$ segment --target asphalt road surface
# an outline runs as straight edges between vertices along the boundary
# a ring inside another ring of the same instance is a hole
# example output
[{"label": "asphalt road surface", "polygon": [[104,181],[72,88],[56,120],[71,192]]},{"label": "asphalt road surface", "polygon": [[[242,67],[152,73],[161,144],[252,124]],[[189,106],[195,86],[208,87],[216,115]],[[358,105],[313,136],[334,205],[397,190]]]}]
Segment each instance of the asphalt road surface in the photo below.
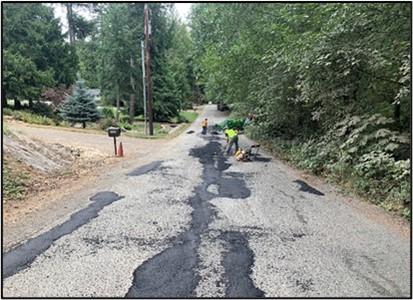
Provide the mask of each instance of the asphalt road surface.
[{"label": "asphalt road surface", "polygon": [[[224,135],[209,131],[207,135],[200,134],[200,120],[208,116],[210,124],[221,121],[224,116],[213,106],[207,106],[203,114],[188,130],[166,148],[161,148],[157,159],[145,165],[136,165],[91,197],[88,205],[69,215],[51,228],[31,238],[3,254],[3,297],[242,297],[246,298],[263,297],[410,297],[410,240],[378,217],[370,217],[334,194],[326,185],[315,186],[300,177],[288,167],[264,152],[253,162],[236,162],[232,156],[223,155]],[[240,142],[243,147],[252,142],[242,137]]]}]

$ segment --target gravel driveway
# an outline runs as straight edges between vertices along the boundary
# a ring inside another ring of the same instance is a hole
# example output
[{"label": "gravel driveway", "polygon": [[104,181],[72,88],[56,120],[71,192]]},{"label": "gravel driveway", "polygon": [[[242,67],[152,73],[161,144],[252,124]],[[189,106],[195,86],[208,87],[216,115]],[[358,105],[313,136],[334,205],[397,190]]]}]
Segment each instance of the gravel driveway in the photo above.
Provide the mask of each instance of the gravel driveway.
[{"label": "gravel driveway", "polygon": [[[210,125],[225,118],[214,106],[206,106],[204,112],[190,128],[194,133],[185,133],[161,146],[144,165],[131,166],[104,186],[94,187],[94,194],[82,208],[52,223],[49,227],[3,255],[3,296],[10,297],[294,297],[410,297],[410,240],[392,225],[385,213],[379,212],[373,217],[359,211],[362,206],[370,210],[370,205],[354,205],[337,195],[331,186],[309,183],[295,171],[262,151],[258,161],[243,163],[223,155],[224,140],[222,135],[210,134],[200,135],[201,119],[208,116]],[[252,142],[242,136],[240,143],[244,146]],[[76,202],[85,195],[70,195]]]}]

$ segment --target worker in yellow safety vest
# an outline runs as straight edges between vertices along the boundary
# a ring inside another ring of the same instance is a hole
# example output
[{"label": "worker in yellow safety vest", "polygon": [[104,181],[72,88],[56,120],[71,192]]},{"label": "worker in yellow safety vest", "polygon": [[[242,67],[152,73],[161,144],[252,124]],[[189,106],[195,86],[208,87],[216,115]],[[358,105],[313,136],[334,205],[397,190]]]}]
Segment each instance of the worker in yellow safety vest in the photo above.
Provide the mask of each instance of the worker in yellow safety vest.
[{"label": "worker in yellow safety vest", "polygon": [[206,117],[202,122],[202,134],[204,134],[204,136],[207,132],[208,123],[208,119]]},{"label": "worker in yellow safety vest", "polygon": [[239,147],[238,144],[238,139],[239,129],[233,130],[235,129],[226,129],[224,132],[227,137],[227,146],[226,153],[229,154],[230,154],[231,150],[233,144],[235,144],[235,153],[237,152]]}]

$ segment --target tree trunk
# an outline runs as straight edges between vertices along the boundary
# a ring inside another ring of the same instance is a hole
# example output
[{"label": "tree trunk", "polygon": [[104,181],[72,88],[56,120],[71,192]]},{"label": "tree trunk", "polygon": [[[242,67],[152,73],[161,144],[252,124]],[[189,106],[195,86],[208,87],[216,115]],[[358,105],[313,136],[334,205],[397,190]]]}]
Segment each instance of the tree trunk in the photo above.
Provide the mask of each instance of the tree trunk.
[{"label": "tree trunk", "polygon": [[85,128],[86,128],[86,122],[84,120],[82,123],[82,127]]},{"label": "tree trunk", "polygon": [[149,135],[153,136],[154,132],[153,123],[154,119],[153,106],[152,84],[151,73],[151,59],[150,55],[151,41],[150,34],[151,36],[150,27],[150,15],[149,11],[148,4],[144,4],[144,21],[145,43],[145,48],[146,52],[145,56],[146,64],[145,62],[146,69],[146,73],[145,71],[146,76],[147,88],[147,111],[149,118]]},{"label": "tree trunk", "polygon": [[67,13],[68,29],[69,37],[69,41],[70,45],[74,45],[75,39],[74,33],[73,14],[72,3],[66,3]]},{"label": "tree trunk", "polygon": [[394,118],[397,125],[398,126],[400,126],[400,112],[401,114],[400,107],[400,103],[396,103],[395,105],[394,112]]},{"label": "tree trunk", "polygon": [[130,95],[130,99],[129,116],[129,123],[132,124],[133,124],[135,113],[135,96],[132,92]]},{"label": "tree trunk", "polygon": [[200,105],[202,104],[202,100],[200,88],[198,84],[195,84],[196,100],[197,104]]},{"label": "tree trunk", "polygon": [[2,108],[4,108],[8,107],[6,93],[5,89],[2,89],[2,94],[1,98],[2,104]]},{"label": "tree trunk", "polygon": [[20,100],[15,99],[14,102],[14,108],[17,109],[21,109],[22,106]]},{"label": "tree trunk", "polygon": [[117,87],[117,91],[116,106],[117,110],[116,108],[116,122],[119,123],[119,117],[120,103],[119,88],[119,84]]}]

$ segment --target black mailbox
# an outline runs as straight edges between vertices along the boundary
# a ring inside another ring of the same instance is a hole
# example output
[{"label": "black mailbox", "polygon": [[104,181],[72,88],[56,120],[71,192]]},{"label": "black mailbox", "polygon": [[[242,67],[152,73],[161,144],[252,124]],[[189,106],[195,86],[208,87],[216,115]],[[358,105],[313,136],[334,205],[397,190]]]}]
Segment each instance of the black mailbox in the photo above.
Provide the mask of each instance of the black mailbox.
[{"label": "black mailbox", "polygon": [[107,129],[109,137],[116,137],[120,136],[121,132],[121,129],[117,127],[110,127]]}]

